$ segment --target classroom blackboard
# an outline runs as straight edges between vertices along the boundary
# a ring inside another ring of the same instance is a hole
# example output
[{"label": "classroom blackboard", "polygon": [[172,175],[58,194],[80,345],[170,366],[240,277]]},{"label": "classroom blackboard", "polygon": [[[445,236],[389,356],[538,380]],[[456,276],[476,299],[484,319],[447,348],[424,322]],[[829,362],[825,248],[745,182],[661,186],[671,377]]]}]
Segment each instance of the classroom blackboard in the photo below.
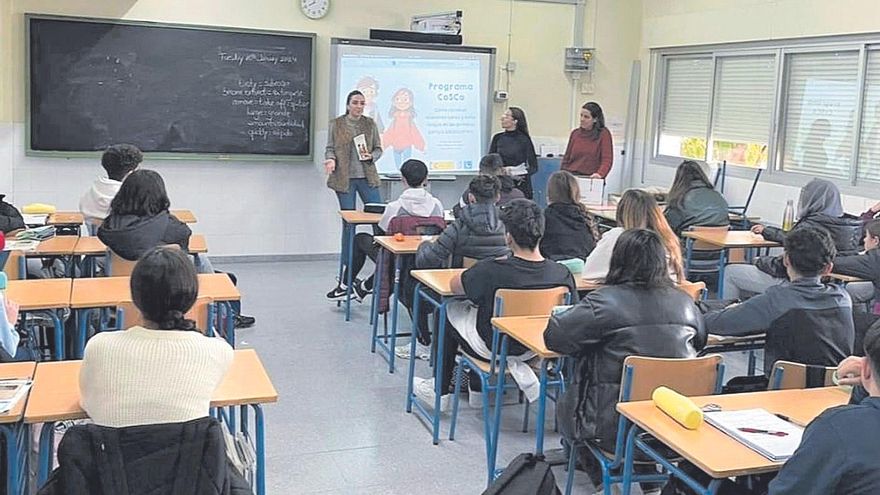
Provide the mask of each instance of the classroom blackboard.
[{"label": "classroom blackboard", "polygon": [[131,143],[146,151],[180,157],[239,154],[260,157],[286,156],[311,157],[312,95],[314,35],[221,28],[28,15],[29,111],[29,152],[58,154],[99,151],[114,143]]}]

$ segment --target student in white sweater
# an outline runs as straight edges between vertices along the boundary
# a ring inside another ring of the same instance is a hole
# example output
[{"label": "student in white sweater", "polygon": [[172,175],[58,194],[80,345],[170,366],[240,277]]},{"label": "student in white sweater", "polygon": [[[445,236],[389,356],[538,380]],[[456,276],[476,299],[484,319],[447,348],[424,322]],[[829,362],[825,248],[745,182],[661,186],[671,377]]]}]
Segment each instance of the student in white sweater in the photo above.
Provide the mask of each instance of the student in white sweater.
[{"label": "student in white sweater", "polygon": [[111,427],[183,422],[208,416],[211,396],[221,382],[233,359],[233,350],[225,340],[205,336],[184,315],[195,303],[198,292],[198,281],[193,264],[181,250],[167,247],[157,247],[146,253],[138,262],[131,276],[131,291],[134,304],[142,313],[145,323],[123,331],[99,333],[90,339],[86,347],[79,378],[82,407],[96,424]]},{"label": "student in white sweater", "polygon": [[101,159],[102,166],[106,172],[107,177],[98,177],[80,199],[79,206],[80,211],[90,225],[98,225],[109,215],[112,201],[119,190],[124,179],[139,166],[143,159],[142,153],[136,146],[125,144],[118,144],[108,147],[104,152]]},{"label": "student in white sweater", "polygon": [[670,278],[676,283],[685,280],[682,255],[679,240],[669,225],[662,211],[651,194],[637,189],[631,189],[624,192],[617,206],[616,217],[618,226],[604,233],[594,249],[586,259],[582,275],[583,279],[593,282],[603,283],[609,270],[611,255],[618,238],[625,230],[641,228],[651,230],[659,235],[667,251],[667,258]]}]

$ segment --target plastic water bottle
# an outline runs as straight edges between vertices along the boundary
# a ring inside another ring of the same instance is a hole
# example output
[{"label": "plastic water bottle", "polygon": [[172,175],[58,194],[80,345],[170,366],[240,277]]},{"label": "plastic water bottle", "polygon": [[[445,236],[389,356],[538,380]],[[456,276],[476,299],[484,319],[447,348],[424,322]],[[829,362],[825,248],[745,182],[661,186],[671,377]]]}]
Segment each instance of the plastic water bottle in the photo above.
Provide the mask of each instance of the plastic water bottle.
[{"label": "plastic water bottle", "polygon": [[793,200],[788,200],[784,210],[782,224],[782,229],[785,233],[792,229],[794,221],[794,211]]}]

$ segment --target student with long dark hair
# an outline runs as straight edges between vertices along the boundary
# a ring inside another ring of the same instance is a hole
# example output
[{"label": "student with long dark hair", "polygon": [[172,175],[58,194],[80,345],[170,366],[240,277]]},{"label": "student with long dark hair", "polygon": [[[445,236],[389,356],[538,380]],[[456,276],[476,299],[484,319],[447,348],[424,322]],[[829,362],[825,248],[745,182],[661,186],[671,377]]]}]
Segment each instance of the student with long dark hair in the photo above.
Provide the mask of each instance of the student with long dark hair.
[{"label": "student with long dark hair", "polygon": [[[479,175],[484,175],[496,177],[500,183],[500,193],[499,198],[495,204],[500,207],[515,199],[522,199],[525,197],[522,191],[516,188],[514,179],[504,167],[504,163],[500,155],[496,153],[489,153],[482,157],[479,164]],[[469,188],[463,192],[459,202],[452,209],[453,216],[457,219],[459,218],[462,210],[470,203],[469,198],[470,193]]]},{"label": "student with long dark hair", "polygon": [[501,126],[504,131],[494,135],[490,144],[489,153],[497,153],[501,156],[505,167],[517,167],[524,164],[527,170],[523,172],[516,171],[512,173],[516,187],[523,192],[524,196],[529,199],[533,199],[533,193],[531,179],[532,175],[537,172],[537,156],[530,135],[524,111],[518,107],[511,107],[501,116]]},{"label": "student with long dark hair", "polygon": [[[561,434],[570,442],[590,440],[604,450],[613,452],[617,433],[618,417],[615,406],[618,401],[624,360],[631,355],[671,358],[695,358],[697,350],[705,346],[707,335],[700,312],[689,295],[675,286],[668,275],[667,251],[659,235],[647,229],[631,229],[622,233],[614,247],[604,287],[590,293],[579,303],[569,310],[551,317],[544,335],[547,348],[575,358],[574,382],[559,401],[557,412]],[[601,485],[601,470],[592,455],[582,457],[586,470],[594,484]]]},{"label": "student with long dark hair", "polygon": [[590,221],[585,208],[579,201],[580,191],[576,178],[570,173],[566,171],[555,171],[548,180],[548,207],[544,210],[545,226],[545,233],[540,245],[541,252],[545,257],[555,260],[560,260],[576,258],[585,259],[591,253],[595,246],[595,241],[592,231]]},{"label": "student with long dark hair", "polygon": [[224,339],[205,337],[185,315],[195,303],[198,293],[198,281],[195,268],[184,252],[172,247],[156,247],[144,254],[135,267],[130,280],[132,300],[143,316],[144,324],[121,331],[100,333],[91,338],[86,345],[80,376],[81,403],[91,419],[98,425],[116,427],[189,421],[207,416],[211,397],[231,364],[234,351]]},{"label": "student with long dark hair", "polygon": [[699,164],[695,161],[685,160],[678,166],[674,180],[667,196],[668,204],[664,214],[671,228],[679,235],[693,226],[729,226],[728,204],[724,197],[718,193]]},{"label": "student with long dark hair", "polygon": [[613,162],[613,145],[611,133],[606,127],[603,109],[595,102],[586,102],[580,110],[580,126],[572,131],[561,164],[561,168],[577,175],[604,179],[610,172]]}]

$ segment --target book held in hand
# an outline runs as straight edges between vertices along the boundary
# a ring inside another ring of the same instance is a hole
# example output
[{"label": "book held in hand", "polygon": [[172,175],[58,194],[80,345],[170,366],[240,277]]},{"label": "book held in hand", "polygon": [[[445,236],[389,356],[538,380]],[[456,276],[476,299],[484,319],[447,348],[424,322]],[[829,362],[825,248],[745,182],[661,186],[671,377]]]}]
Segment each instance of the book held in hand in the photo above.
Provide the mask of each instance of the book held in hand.
[{"label": "book held in hand", "polygon": [[358,156],[361,161],[368,161],[372,160],[372,156],[366,145],[366,140],[364,134],[359,134],[353,138],[353,142],[356,150],[357,150]]}]

